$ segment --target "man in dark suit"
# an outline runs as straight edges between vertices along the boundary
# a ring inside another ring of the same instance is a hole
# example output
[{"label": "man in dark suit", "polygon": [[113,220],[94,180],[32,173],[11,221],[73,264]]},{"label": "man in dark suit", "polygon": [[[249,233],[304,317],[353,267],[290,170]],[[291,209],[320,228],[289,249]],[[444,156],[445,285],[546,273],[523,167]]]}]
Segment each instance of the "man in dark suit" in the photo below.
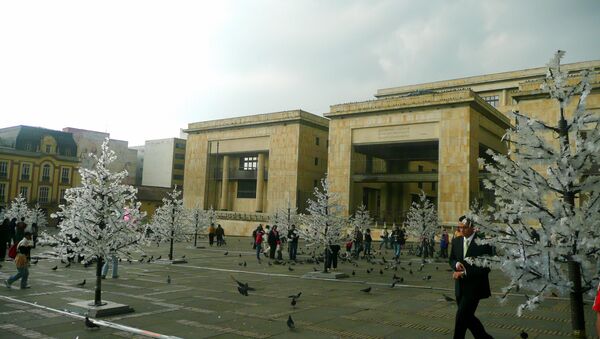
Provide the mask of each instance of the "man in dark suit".
[{"label": "man in dark suit", "polygon": [[459,217],[459,229],[463,235],[452,240],[452,247],[449,262],[453,270],[453,278],[455,281],[455,292],[458,309],[456,315],[454,334],[453,339],[464,339],[468,328],[476,339],[483,338],[493,338],[485,330],[481,322],[474,315],[480,300],[491,296],[489,281],[488,276],[490,269],[471,265],[464,260],[467,257],[476,257],[484,255],[492,255],[492,248],[488,245],[478,245],[475,236],[475,231],[471,221],[464,216]]}]

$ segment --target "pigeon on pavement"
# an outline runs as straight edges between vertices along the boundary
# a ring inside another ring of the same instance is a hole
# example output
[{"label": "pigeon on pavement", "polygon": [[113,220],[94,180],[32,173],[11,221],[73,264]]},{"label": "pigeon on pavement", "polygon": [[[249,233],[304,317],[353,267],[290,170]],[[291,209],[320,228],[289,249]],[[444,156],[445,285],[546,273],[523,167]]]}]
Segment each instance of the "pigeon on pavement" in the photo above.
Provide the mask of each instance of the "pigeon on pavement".
[{"label": "pigeon on pavement", "polygon": [[94,329],[95,328],[99,328],[100,326],[91,321],[86,315],[85,320],[85,324],[86,328]]}]

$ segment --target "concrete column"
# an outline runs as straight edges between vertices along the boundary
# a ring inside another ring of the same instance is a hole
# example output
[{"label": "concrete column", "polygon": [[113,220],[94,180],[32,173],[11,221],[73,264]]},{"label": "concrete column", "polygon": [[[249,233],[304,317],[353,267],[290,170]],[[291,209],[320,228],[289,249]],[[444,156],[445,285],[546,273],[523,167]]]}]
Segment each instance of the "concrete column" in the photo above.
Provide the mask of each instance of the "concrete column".
[{"label": "concrete column", "polygon": [[229,170],[229,157],[228,155],[224,155],[223,160],[223,166],[222,170],[223,170],[222,178],[221,193],[219,209],[222,210],[227,210],[228,208],[228,192]]},{"label": "concrete column", "polygon": [[258,153],[257,172],[256,195],[256,199],[255,212],[263,212],[263,201],[264,179],[265,153]]}]

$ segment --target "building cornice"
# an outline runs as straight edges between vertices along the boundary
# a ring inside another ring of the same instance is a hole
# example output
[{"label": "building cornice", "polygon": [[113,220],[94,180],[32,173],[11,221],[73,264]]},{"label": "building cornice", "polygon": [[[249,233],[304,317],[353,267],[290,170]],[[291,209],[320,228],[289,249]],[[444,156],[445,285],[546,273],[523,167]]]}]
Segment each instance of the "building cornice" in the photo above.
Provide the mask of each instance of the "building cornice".
[{"label": "building cornice", "polygon": [[221,119],[201,122],[197,122],[188,124],[188,129],[183,130],[186,133],[199,133],[212,130],[219,130],[244,127],[253,127],[261,125],[267,125],[291,123],[305,123],[309,125],[318,126],[322,128],[328,129],[329,125],[329,120],[327,119],[302,110],[285,111],[231,118]]},{"label": "building cornice", "polygon": [[45,153],[37,152],[24,151],[15,149],[14,148],[0,147],[0,154],[4,154],[32,158],[42,158],[47,157],[52,158],[58,161],[63,161],[67,162],[80,163],[79,159],[76,157],[71,157],[53,154],[49,154]]}]

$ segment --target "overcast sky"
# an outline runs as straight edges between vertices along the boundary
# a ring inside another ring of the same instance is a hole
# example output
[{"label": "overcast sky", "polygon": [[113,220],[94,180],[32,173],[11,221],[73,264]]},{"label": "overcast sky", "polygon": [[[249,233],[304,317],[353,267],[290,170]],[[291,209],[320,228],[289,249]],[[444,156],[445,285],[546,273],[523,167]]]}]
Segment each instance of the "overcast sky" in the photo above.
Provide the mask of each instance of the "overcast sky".
[{"label": "overcast sky", "polygon": [[191,122],[301,108],[319,115],[329,111],[329,105],[372,98],[377,89],[489,73],[544,66],[556,49],[567,50],[566,63],[600,59],[600,1],[478,1],[349,1],[302,0],[246,1],[45,1],[4,1],[0,3],[0,126],[29,125],[57,129],[72,127],[108,132],[112,138],[129,141],[130,146],[141,145],[145,140],[174,137]]}]

